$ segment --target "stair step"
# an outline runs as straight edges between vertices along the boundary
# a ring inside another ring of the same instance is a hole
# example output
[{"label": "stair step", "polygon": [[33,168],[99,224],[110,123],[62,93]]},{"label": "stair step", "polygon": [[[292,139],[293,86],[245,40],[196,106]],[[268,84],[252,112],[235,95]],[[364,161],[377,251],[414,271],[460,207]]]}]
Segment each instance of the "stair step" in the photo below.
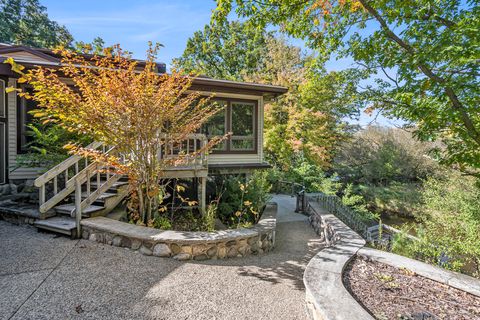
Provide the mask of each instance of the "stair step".
[{"label": "stair step", "polygon": [[62,217],[57,216],[42,220],[36,220],[33,225],[39,229],[42,229],[51,231],[72,236],[72,232],[76,229],[76,223],[74,218],[68,217]]},{"label": "stair step", "polygon": [[[111,193],[105,192],[98,197],[96,201],[100,200],[101,201],[102,201],[108,198],[113,197],[118,195],[115,193]],[[84,192],[82,194],[82,199],[86,199],[87,198],[87,194],[88,193]]]},{"label": "stair step", "polygon": [[[71,214],[75,209],[75,204],[73,204],[69,203],[69,204],[60,205],[55,207],[54,208],[57,213],[59,213],[71,215]],[[89,206],[83,210],[82,215],[83,216],[88,216],[93,213],[101,210],[106,209],[102,206],[95,205],[91,205]]]},{"label": "stair step", "polygon": [[[118,181],[114,183],[113,183],[110,189],[117,189],[119,187],[126,185],[128,185],[128,182],[124,181]],[[96,182],[91,182],[91,187],[96,188],[97,188],[97,182],[95,181]],[[100,186],[105,182],[103,181],[101,181]]]}]

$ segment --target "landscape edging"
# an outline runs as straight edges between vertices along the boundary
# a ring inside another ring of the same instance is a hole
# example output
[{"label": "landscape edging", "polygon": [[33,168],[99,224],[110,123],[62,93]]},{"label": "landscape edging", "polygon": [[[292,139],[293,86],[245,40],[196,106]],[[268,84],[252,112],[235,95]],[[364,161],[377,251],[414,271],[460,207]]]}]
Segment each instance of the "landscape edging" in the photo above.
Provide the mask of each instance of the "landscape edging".
[{"label": "landscape edging", "polygon": [[143,254],[164,257],[172,257],[178,260],[196,260],[219,259],[241,257],[251,254],[258,254],[272,250],[275,244],[276,216],[278,205],[274,203],[268,203],[259,222],[251,228],[230,229],[212,232],[201,232],[165,231],[131,224],[102,217],[89,218],[81,221],[83,238],[119,247],[127,247],[133,250],[137,250]]}]

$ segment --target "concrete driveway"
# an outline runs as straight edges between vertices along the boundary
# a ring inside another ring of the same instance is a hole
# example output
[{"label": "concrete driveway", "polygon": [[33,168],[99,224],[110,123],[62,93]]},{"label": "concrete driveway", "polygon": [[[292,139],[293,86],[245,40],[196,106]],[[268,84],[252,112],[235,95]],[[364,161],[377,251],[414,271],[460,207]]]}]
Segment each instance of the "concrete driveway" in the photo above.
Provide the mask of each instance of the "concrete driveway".
[{"label": "concrete driveway", "polygon": [[109,246],[83,240],[72,240],[45,233],[38,233],[33,227],[15,226],[0,220],[0,319],[306,319],[302,277],[304,268],[310,259],[323,245],[308,224],[305,217],[293,212],[294,198],[287,196],[275,196],[273,200],[279,204],[276,248],[271,253],[243,258],[201,262],[180,262],[170,259],[145,256],[127,249]]}]

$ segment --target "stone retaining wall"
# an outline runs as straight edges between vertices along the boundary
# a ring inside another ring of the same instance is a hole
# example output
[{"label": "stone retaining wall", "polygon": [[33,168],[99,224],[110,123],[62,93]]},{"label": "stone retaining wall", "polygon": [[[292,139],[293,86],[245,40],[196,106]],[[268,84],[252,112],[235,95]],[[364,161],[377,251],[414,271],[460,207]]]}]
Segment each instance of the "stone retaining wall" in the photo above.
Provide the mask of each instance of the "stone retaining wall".
[{"label": "stone retaining wall", "polygon": [[210,232],[196,232],[166,231],[134,225],[102,217],[98,217],[82,220],[82,238],[120,247],[127,247],[133,250],[137,250],[143,254],[164,257],[172,257],[178,260],[196,260],[219,259],[241,257],[251,254],[259,254],[272,250],[275,244],[275,234],[277,205],[273,203],[268,203],[260,220],[254,227]]},{"label": "stone retaining wall", "polygon": [[390,265],[397,268],[405,268],[412,271],[421,276],[467,292],[480,297],[480,280],[459,273],[453,272],[428,264],[391,253],[364,247],[365,240],[334,216],[321,207],[314,197],[308,197],[308,207],[309,221],[314,229],[329,246],[321,251],[311,259],[306,268],[304,275],[304,282],[306,290],[306,298],[307,310],[311,319],[318,320],[373,320],[372,316],[354,299],[344,286],[342,279],[344,268],[355,255],[360,255],[376,261]]},{"label": "stone retaining wall", "polygon": [[365,240],[357,234],[332,214],[325,211],[314,198],[308,198],[308,208],[309,220],[315,230],[328,245],[311,259],[306,268],[303,279],[306,290],[306,304],[308,313],[311,319],[318,320],[373,320],[373,317],[354,299],[343,285],[342,276],[344,268],[350,260],[365,244]]}]

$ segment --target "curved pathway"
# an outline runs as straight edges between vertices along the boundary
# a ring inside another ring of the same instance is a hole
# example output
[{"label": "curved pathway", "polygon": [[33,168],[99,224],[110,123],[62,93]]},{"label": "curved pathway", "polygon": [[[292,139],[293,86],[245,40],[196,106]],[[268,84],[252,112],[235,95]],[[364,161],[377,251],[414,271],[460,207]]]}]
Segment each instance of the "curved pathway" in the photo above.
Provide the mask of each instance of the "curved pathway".
[{"label": "curved pathway", "polygon": [[295,199],[289,196],[280,195],[273,198],[279,205],[277,219],[276,248],[268,254],[235,259],[200,262],[180,262],[170,259],[144,256],[126,249],[108,246],[82,240],[73,241],[49,234],[37,233],[34,228],[14,226],[0,220],[0,319],[307,319],[304,304],[305,295],[302,278],[304,268],[310,259],[323,245],[308,224],[306,217],[293,212]]}]

